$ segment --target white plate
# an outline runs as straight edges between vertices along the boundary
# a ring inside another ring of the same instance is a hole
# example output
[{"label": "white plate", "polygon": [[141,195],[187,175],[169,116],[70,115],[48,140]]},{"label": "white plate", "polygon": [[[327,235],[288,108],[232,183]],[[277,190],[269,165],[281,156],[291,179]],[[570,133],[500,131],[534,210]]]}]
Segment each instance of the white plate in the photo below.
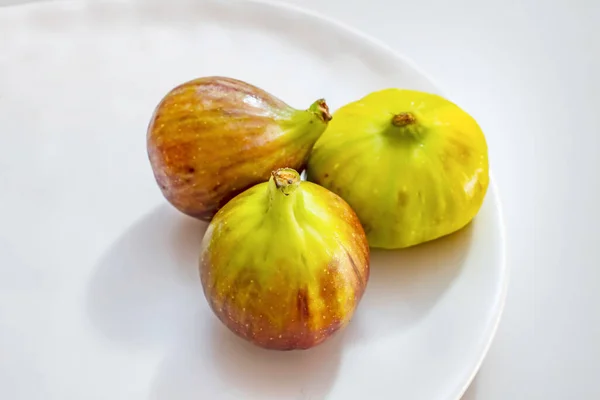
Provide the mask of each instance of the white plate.
[{"label": "white plate", "polygon": [[365,298],[349,328],[321,346],[305,352],[268,352],[244,343],[226,330],[208,310],[197,276],[198,247],[205,225],[178,213],[164,201],[154,181],[146,155],[145,130],[154,106],[171,87],[192,78],[212,74],[234,76],[262,87],[299,108],[324,95],[333,110],[374,90],[394,86],[437,92],[435,85],[409,62],[370,39],[333,21],[294,9],[258,3],[210,3],[165,1],[140,4],[96,3],[47,3],[0,9],[0,327],[0,399],[170,399],[456,399],[461,396],[484,357],[500,317],[507,282],[502,223],[497,195],[493,185],[475,222],[460,233],[408,251],[373,252],[371,278]]}]

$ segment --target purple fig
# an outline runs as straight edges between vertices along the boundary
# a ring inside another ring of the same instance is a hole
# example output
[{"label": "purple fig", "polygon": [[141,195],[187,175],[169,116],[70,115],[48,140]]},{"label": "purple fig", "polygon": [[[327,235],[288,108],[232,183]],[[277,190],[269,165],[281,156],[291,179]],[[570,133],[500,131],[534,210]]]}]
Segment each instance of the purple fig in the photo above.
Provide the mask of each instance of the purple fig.
[{"label": "purple fig", "polygon": [[275,171],[269,181],[255,186],[234,198],[218,212],[211,222],[202,242],[200,269],[205,296],[217,317],[235,334],[261,347],[280,350],[305,349],[318,345],[338,331],[348,325],[365,290],[369,277],[369,248],[366,236],[356,214],[342,198],[318,185],[300,180],[298,173],[292,169],[285,168]]},{"label": "purple fig", "polygon": [[297,110],[263,90],[242,81],[223,77],[205,77],[185,83],[171,90],[162,100],[153,114],[147,133],[147,151],[155,178],[163,194],[171,204],[185,214],[207,221],[234,196],[259,183],[267,180],[274,169],[288,167],[298,170],[304,169],[309,154],[314,144],[325,129],[331,117],[325,100],[317,100],[306,110]]}]

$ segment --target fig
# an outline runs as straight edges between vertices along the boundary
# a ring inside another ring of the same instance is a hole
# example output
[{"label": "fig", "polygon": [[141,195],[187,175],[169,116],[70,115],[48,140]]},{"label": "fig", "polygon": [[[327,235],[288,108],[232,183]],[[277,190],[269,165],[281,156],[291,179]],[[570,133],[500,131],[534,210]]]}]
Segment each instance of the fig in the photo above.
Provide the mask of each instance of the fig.
[{"label": "fig", "polygon": [[317,183],[341,196],[356,212],[364,228],[371,246],[390,249],[409,247],[447,235],[461,229],[475,217],[483,202],[489,183],[488,148],[484,134],[475,119],[457,105],[438,95],[419,91],[391,88],[371,93],[360,99],[344,106],[335,112],[327,130],[318,140],[310,156],[307,168],[307,180]]},{"label": "fig", "polygon": [[345,201],[333,193],[315,184],[301,180],[298,172],[293,169],[285,168],[274,171],[268,181],[257,185],[238,195],[219,210],[211,222],[203,239],[200,261],[200,274],[204,294],[212,310],[223,324],[240,337],[260,347],[277,350],[308,349],[321,343],[348,324],[364,293],[369,277],[369,250],[367,238],[355,213]]},{"label": "fig", "polygon": [[268,179],[272,170],[288,166],[300,170],[304,169],[310,151],[315,142],[325,129],[331,117],[327,105],[323,99],[317,100],[306,110],[297,110],[263,90],[245,82],[227,77],[203,77],[179,85],[166,94],[154,111],[147,132],[147,151],[154,176],[164,196],[175,208],[188,215],[208,222],[220,208],[236,195],[253,186]]}]

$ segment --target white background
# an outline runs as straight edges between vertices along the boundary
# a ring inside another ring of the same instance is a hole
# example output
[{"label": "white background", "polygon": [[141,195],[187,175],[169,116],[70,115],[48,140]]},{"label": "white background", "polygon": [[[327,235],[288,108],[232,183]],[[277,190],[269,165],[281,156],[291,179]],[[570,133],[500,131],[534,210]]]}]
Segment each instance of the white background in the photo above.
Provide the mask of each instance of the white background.
[{"label": "white background", "polygon": [[[353,2],[346,0],[285,0],[347,23],[385,42],[413,60],[434,79],[445,93],[475,116],[487,134],[493,173],[498,185],[506,219],[511,280],[505,312],[496,338],[478,376],[465,396],[464,400],[600,399],[600,239],[596,235],[600,230],[600,160],[597,156],[600,146],[600,1],[517,1],[445,0],[423,1],[375,0]],[[16,3],[20,0],[0,0],[0,5]]]}]

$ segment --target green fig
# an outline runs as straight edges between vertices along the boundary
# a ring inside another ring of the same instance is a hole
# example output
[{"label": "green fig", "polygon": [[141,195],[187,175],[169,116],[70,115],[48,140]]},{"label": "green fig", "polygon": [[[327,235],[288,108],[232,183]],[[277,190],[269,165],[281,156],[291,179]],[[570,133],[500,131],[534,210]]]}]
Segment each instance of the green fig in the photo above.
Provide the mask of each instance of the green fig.
[{"label": "green fig", "polygon": [[315,145],[307,166],[307,179],[325,187],[343,197],[356,212],[366,232],[371,246],[390,249],[407,247],[438,238],[461,229],[473,219],[482,205],[489,183],[488,152],[485,136],[475,120],[461,108],[444,98],[433,94],[409,90],[387,89],[372,93],[361,99],[346,105],[335,112],[333,121]]},{"label": "green fig", "polygon": [[331,116],[324,100],[318,100],[307,110],[297,110],[261,89],[241,81],[224,77],[204,77],[183,84],[171,90],[162,100],[154,111],[147,132],[147,151],[154,176],[165,198],[175,207],[183,213],[208,222],[220,208],[236,195],[253,186],[268,179],[274,169],[288,167],[300,170],[304,169],[309,153],[317,139],[324,131]]},{"label": "green fig", "polygon": [[261,183],[237,196],[219,210],[209,225],[202,243],[200,266],[201,281],[206,299],[216,316],[235,334],[263,348],[281,350],[306,349],[318,345],[348,324],[365,290],[369,276],[369,246],[362,227],[355,213],[343,199],[318,185],[300,180],[299,174],[293,169],[286,168],[274,171],[268,182]]}]

